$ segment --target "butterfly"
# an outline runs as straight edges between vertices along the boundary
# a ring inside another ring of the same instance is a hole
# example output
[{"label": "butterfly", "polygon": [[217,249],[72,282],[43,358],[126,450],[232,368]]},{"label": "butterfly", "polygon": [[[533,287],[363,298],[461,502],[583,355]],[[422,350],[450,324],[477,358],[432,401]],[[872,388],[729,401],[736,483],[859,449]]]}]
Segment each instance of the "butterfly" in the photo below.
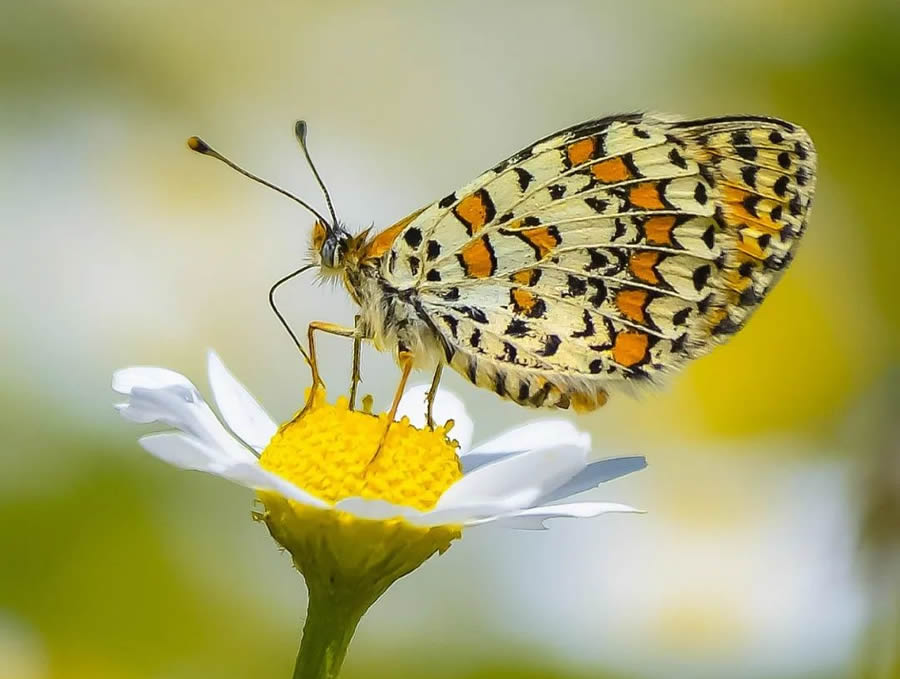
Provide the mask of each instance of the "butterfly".
[{"label": "butterfly", "polygon": [[[330,220],[291,195],[317,216],[312,233],[312,263],[277,282],[269,295],[274,307],[274,288],[311,266],[340,281],[360,309],[354,328],[316,321],[308,327],[308,354],[287,327],[312,367],[315,386],[321,384],[315,357],[314,332],[322,331],[354,338],[353,403],[359,378],[359,345],[364,339],[393,354],[403,371],[393,410],[413,368],[435,368],[428,404],[428,418],[443,366],[448,365],[477,386],[524,406],[591,411],[606,403],[610,391],[658,379],[713,349],[741,329],[792,261],[796,247],[805,232],[816,181],[816,151],[803,128],[776,118],[738,115],[690,120],[650,114],[625,114],[591,120],[545,137],[486,171],[470,183],[379,232],[369,229],[354,235],[336,217],[331,200],[308,154],[305,122],[297,123],[296,134],[328,201]],[[194,136],[189,145],[288,195],[286,191],[246,173]]]}]

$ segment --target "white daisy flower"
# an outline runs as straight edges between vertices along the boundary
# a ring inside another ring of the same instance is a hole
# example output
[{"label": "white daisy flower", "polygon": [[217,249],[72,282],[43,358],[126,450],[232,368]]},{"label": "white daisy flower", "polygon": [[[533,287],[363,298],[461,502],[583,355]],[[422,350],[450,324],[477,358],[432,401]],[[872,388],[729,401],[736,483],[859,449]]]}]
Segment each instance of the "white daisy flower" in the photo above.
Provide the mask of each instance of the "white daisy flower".
[{"label": "white daisy flower", "polygon": [[[647,465],[643,456],[590,461],[590,436],[565,420],[545,419],[514,429],[472,448],[473,423],[459,398],[440,390],[434,404],[435,420],[448,423],[433,430],[424,427],[424,386],[407,391],[381,451],[374,456],[388,417],[350,410],[346,398],[328,405],[320,388],[297,417],[279,427],[212,351],[208,358],[209,381],[222,422],[187,377],[160,367],[131,367],[115,372],[111,387],[128,398],[116,407],[124,418],[139,423],[161,422],[176,430],[142,436],[138,441],[152,455],[174,466],[213,474],[255,490],[265,510],[258,515],[304,576],[309,590],[309,611],[295,676],[336,676],[354,628],[364,612],[394,581],[418,567],[435,552],[444,552],[465,527],[494,523],[522,529],[541,529],[548,518],[594,518],[605,513],[639,511],[619,503],[564,500]],[[446,437],[451,428],[456,441]]]}]

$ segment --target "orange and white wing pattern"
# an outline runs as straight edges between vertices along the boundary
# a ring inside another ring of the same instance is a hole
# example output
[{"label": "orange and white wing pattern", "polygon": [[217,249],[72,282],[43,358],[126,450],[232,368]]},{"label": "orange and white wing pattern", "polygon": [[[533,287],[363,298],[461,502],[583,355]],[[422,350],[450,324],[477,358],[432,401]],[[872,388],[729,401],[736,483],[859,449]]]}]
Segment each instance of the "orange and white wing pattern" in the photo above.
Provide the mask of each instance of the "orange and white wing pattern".
[{"label": "orange and white wing pattern", "polygon": [[526,405],[590,410],[605,402],[609,387],[655,378],[710,350],[742,327],[792,259],[795,246],[804,233],[815,185],[816,155],[810,139],[802,128],[773,118],[738,116],[681,121],[634,113],[580,124],[537,142],[401,224],[382,263],[382,276],[397,289],[415,289],[421,310],[440,335],[447,362],[474,383]]}]

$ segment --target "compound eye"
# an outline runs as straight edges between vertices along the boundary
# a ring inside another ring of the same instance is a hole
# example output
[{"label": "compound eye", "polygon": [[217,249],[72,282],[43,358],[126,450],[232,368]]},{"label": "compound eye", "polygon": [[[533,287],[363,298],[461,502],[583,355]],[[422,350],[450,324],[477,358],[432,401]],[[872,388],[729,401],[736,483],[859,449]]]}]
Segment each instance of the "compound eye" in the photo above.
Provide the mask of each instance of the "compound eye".
[{"label": "compound eye", "polygon": [[336,253],[336,244],[334,240],[328,238],[323,245],[321,252],[322,260],[325,266],[332,268],[336,265],[335,259]]}]

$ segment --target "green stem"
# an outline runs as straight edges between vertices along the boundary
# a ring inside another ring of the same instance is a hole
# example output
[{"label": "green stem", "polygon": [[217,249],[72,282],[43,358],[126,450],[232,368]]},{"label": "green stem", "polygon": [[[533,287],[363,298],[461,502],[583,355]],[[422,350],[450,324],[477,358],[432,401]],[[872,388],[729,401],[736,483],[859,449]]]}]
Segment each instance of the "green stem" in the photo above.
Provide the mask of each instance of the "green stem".
[{"label": "green stem", "polygon": [[293,679],[337,679],[352,637],[361,618],[372,602],[352,600],[339,596],[333,591],[322,591],[312,586],[309,590],[309,601],[306,621],[293,675]]}]

